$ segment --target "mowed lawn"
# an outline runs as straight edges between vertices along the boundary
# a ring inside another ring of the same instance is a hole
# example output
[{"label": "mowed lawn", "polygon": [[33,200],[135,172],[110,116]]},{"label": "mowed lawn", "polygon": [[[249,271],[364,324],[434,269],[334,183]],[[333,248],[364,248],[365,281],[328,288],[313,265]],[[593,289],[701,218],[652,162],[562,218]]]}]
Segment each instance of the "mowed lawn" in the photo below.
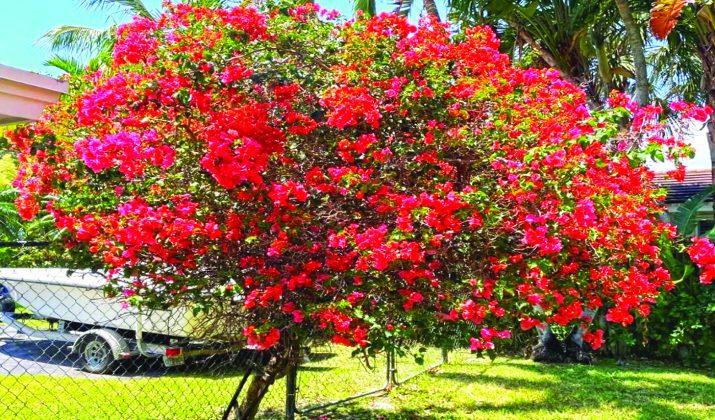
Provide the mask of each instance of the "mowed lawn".
[{"label": "mowed lawn", "polygon": [[711,372],[690,371],[671,367],[658,367],[641,363],[633,363],[621,368],[609,361],[590,366],[541,365],[529,361],[498,358],[494,362],[473,359],[442,366],[433,372],[409,381],[388,395],[371,400],[364,400],[334,412],[334,417],[373,418],[380,415],[390,419],[434,418],[446,419],[706,419],[715,419],[715,375]]},{"label": "mowed lawn", "polygon": [[[451,362],[418,376],[386,394],[362,398],[347,404],[308,413],[302,417],[411,419],[424,418],[469,419],[558,419],[567,418],[590,419],[715,419],[715,376],[712,372],[688,370],[633,362],[622,368],[606,361],[590,366],[539,365],[525,360],[498,358],[493,362],[464,353],[451,356]],[[41,376],[0,376],[0,418],[94,419],[98,418],[137,419],[174,418],[219,419],[240,378],[240,371],[217,373],[209,367],[173,372],[158,378],[143,376],[134,372],[132,377],[77,378]],[[305,364],[299,376],[298,405],[303,407],[347,397],[354,393],[382,387],[385,379],[384,369],[379,359],[374,371],[367,370],[344,349],[334,348],[313,355],[311,362]],[[262,418],[282,418],[284,383],[280,380],[265,399]],[[419,371],[421,367],[401,361],[398,365],[398,378]],[[437,361],[437,352],[432,352],[427,361]]]}]

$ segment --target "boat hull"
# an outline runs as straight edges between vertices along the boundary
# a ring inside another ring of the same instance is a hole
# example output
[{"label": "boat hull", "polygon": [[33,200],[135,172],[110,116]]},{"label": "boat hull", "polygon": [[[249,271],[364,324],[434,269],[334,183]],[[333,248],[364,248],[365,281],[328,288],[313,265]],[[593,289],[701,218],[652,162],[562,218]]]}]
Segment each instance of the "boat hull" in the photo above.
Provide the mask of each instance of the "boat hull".
[{"label": "boat hull", "polygon": [[[19,304],[31,310],[35,316],[45,319],[53,319],[96,327],[135,331],[137,327],[139,313],[136,308],[123,306],[121,299],[106,297],[103,291],[106,280],[102,274],[85,271],[77,271],[69,272],[65,269],[0,268],[0,283],[8,289],[11,297]],[[188,337],[191,332],[192,313],[185,308],[177,308],[170,311],[164,310],[142,311],[141,322],[143,332],[178,337]]]}]

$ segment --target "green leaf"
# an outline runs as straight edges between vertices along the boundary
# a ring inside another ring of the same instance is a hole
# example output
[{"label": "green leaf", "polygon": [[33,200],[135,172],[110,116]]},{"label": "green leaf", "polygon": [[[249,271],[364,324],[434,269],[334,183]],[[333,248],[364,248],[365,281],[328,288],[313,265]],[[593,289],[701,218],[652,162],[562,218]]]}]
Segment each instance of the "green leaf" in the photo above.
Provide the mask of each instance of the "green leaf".
[{"label": "green leaf", "polygon": [[705,190],[693,196],[680,206],[677,209],[673,219],[678,231],[678,235],[682,238],[686,238],[693,235],[696,226],[697,218],[697,214],[699,210],[704,204],[706,200],[710,197],[715,189],[715,187],[710,187]]},{"label": "green leaf", "polygon": [[715,240],[715,226],[714,228],[707,232],[704,236],[711,240]]},{"label": "green leaf", "polygon": [[91,8],[102,9],[119,6],[126,9],[127,12],[131,14],[140,16],[151,20],[155,20],[155,16],[153,14],[146,6],[142,0],[83,0],[82,3],[84,7]]},{"label": "green leaf", "polygon": [[376,15],[376,0],[354,0],[355,4],[354,9],[356,12],[361,11],[367,15],[372,16]]}]

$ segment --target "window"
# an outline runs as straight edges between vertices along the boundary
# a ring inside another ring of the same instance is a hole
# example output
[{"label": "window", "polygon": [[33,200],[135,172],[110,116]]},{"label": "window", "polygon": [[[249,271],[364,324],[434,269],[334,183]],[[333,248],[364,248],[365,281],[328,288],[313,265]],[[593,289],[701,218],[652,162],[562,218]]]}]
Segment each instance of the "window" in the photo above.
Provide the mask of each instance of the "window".
[{"label": "window", "polygon": [[698,222],[696,235],[703,235],[707,233],[715,227],[715,222],[714,218],[709,220],[699,220]]}]

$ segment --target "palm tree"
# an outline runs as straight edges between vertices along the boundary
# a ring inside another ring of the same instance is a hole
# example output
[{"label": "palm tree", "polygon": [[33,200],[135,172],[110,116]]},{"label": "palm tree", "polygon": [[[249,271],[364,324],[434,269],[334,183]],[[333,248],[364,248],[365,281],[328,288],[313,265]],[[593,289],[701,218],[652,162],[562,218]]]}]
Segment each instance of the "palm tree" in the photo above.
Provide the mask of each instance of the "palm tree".
[{"label": "palm tree", "polygon": [[369,16],[375,16],[377,7],[376,0],[355,0],[354,8],[355,12],[361,11]]},{"label": "palm tree", "polygon": [[[354,0],[355,4],[355,11],[361,11],[369,16],[376,14],[377,4],[377,0]],[[393,12],[405,15],[409,15],[416,5],[415,0],[394,0],[393,3],[395,7]],[[440,20],[439,11],[435,0],[423,0],[422,3],[426,14],[435,17]]]},{"label": "palm tree", "polygon": [[[657,37],[664,38],[672,54],[670,61],[667,57],[657,57],[654,68],[663,80],[673,73],[671,69],[675,67],[678,78],[687,82],[682,90],[686,100],[700,99],[715,109],[715,4],[710,0],[702,0],[694,2],[688,2],[684,0],[657,0],[651,12],[651,28]],[[708,122],[708,140],[713,171],[712,179],[715,185],[715,116],[711,115]],[[697,94],[698,90],[705,94]]]},{"label": "palm tree", "polygon": [[634,19],[628,0],[614,0],[620,16],[625,28],[634,65],[636,86],[635,91],[635,98],[637,103],[642,106],[649,102],[649,93],[650,87],[643,39],[640,28]]},{"label": "palm tree", "polygon": [[[701,61],[702,73],[702,88],[707,94],[707,102],[711,107],[715,109],[715,3],[710,2],[706,3],[704,2],[699,5],[695,5],[688,7],[685,13],[689,20],[683,20],[684,23],[689,22],[696,35],[697,39],[696,47],[698,55]],[[708,138],[710,149],[711,159],[711,163],[713,170],[713,180],[715,183],[715,116],[711,115],[708,124]]]},{"label": "palm tree", "polygon": [[[79,26],[65,25],[54,28],[44,34],[41,40],[49,43],[54,56],[44,63],[46,65],[57,68],[69,74],[74,75],[82,73],[86,67],[96,70],[109,55],[114,44],[114,35],[117,26],[113,24],[107,28],[98,29]],[[118,7],[125,13],[150,19],[156,18],[141,0],[81,0],[81,4],[85,7],[98,10],[105,10],[112,7]],[[90,56],[89,60],[85,62],[79,56]]]},{"label": "palm tree", "polygon": [[[69,74],[79,74],[87,67],[94,71],[109,59],[114,44],[117,25],[113,24],[106,28],[100,29],[67,25],[57,27],[47,32],[41,39],[48,42],[55,55],[44,64],[57,68]],[[150,10],[142,0],[80,0],[80,4],[90,9],[101,10],[106,10],[118,7],[122,13],[154,20],[158,17],[156,13]],[[232,0],[183,0],[184,2],[209,7],[223,7]],[[86,63],[79,56],[89,56],[90,58]]]},{"label": "palm tree", "polygon": [[634,61],[628,51],[628,41],[623,35],[623,24],[617,10],[611,1],[596,2],[589,0],[518,0],[498,2],[486,0],[451,0],[450,17],[466,25],[487,24],[497,29],[506,49],[511,52],[515,59],[536,56],[536,60],[531,59],[524,63],[533,66],[548,66],[559,70],[563,78],[584,87],[589,95],[592,107],[600,107],[612,88],[627,88],[628,79],[633,77]]},{"label": "palm tree", "polygon": [[15,206],[14,201],[17,196],[17,192],[14,188],[6,187],[0,188],[0,237],[7,241],[16,241],[24,239],[24,227]]}]

